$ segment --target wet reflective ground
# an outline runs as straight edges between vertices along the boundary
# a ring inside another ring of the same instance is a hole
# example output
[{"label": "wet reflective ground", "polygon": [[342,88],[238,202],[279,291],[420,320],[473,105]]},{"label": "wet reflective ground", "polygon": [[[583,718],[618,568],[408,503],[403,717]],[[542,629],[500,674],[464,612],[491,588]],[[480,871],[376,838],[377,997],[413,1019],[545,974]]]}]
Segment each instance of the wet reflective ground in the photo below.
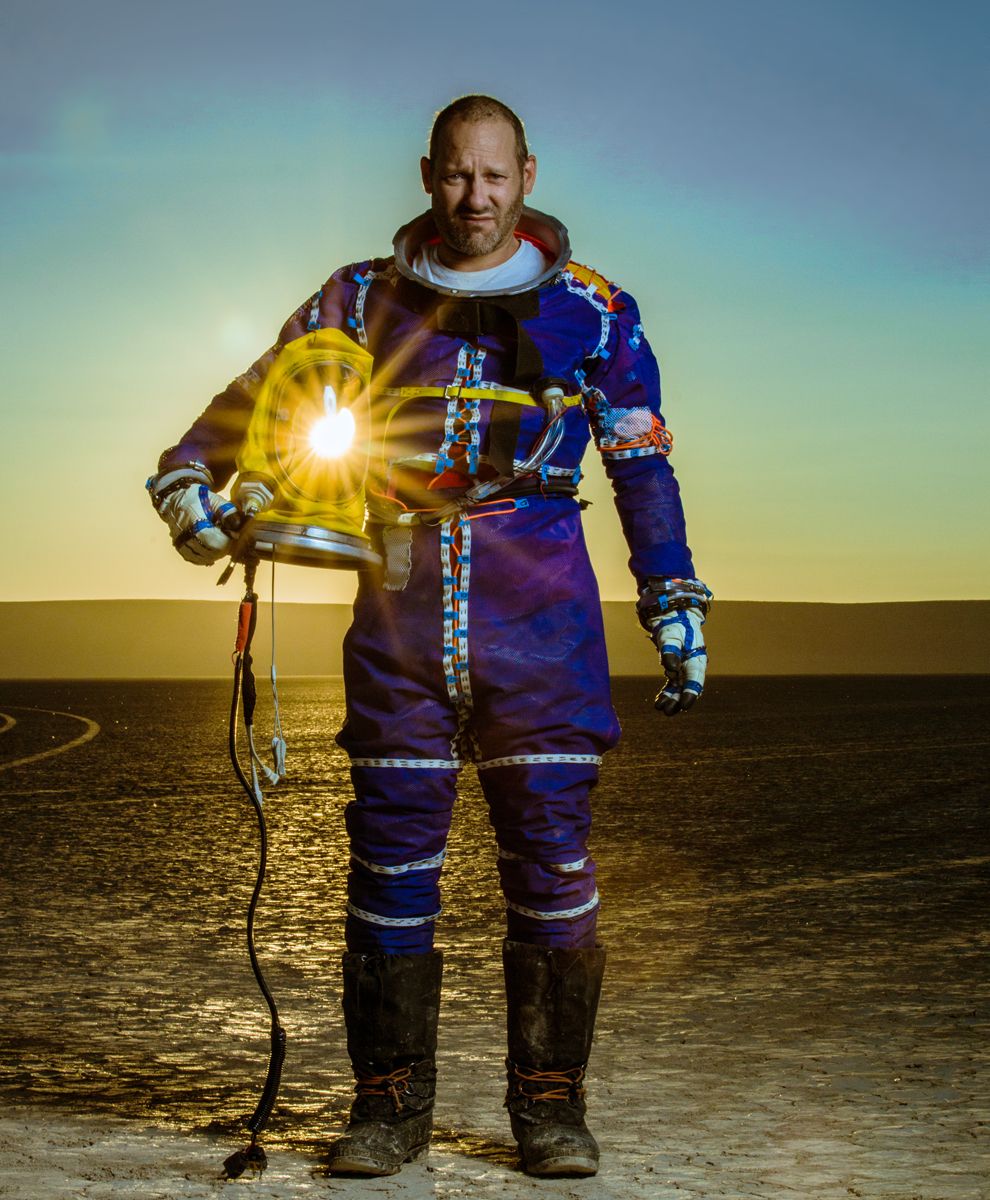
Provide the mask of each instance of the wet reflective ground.
[{"label": "wet reflective ground", "polygon": [[[676,1178],[680,1195],[773,1195],[774,1171],[801,1166],[804,1195],[963,1197],[982,1195],[990,1092],[987,1073],[990,832],[986,804],[990,685],[985,679],[817,679],[715,680],[696,714],[669,722],[652,713],[650,681],[617,681],[624,742],[607,760],[597,801],[593,846],[600,868],[602,938],[611,956],[591,1077],[613,1159]],[[254,817],[226,764],[226,682],[0,684],[0,961],[0,1094],[12,1102],[131,1117],[184,1129],[235,1131],[257,1100],[267,1061],[267,1017],[249,970],[242,929],[258,851]],[[256,938],[290,1041],[282,1091],[268,1142],[317,1153],[346,1110],[350,1086],[336,1001],[345,861],[342,810],[348,798],[346,758],[331,743],[343,707],[337,681],[289,681],[281,689],[292,779],[269,795],[270,867]],[[495,1165],[513,1159],[500,1110],[502,1027],[499,963],[502,911],[494,874],[494,845],[475,778],[466,771],[449,853],[438,942],[446,949],[439,1140]],[[87,731],[82,721],[99,722],[97,737],[43,758]],[[715,1169],[734,1180],[726,1193],[711,1189]]]}]

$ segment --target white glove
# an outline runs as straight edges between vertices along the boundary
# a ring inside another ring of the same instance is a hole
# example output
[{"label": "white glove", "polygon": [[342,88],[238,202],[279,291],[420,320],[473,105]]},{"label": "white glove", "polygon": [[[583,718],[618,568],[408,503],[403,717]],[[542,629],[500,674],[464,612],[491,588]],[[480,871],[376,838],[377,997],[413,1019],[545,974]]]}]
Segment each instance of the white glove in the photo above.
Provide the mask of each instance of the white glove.
[{"label": "white glove", "polygon": [[659,651],[660,661],[665,674],[663,689],[656,698],[655,707],[669,717],[690,709],[702,695],[707,665],[707,653],[702,632],[705,616],[699,609],[683,609],[672,612],[657,623],[652,635]]},{"label": "white glove", "polygon": [[665,677],[663,688],[654,701],[656,709],[668,716],[689,710],[703,693],[707,663],[707,655],[702,630],[713,594],[700,580],[651,575],[641,588],[637,608],[640,621],[657,647]]},{"label": "white glove", "polygon": [[156,510],[169,527],[173,544],[182,557],[192,563],[208,566],[229,553],[234,540],[225,529],[224,524],[236,529],[239,515],[237,507],[212,490],[213,480],[209,471],[200,464],[188,464],[148,479],[146,486]]}]

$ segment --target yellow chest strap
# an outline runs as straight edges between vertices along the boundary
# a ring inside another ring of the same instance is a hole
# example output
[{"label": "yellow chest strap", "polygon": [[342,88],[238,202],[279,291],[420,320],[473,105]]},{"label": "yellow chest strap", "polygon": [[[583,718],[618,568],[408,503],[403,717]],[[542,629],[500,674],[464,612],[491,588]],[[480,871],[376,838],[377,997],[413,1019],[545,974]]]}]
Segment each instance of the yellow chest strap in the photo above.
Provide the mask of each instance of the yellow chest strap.
[{"label": "yellow chest strap", "polygon": [[[444,386],[409,386],[394,388],[373,388],[374,395],[391,398],[398,403],[422,397],[440,397],[448,399],[489,400],[505,402],[526,406],[543,407],[530,393],[521,390],[501,387],[474,387],[452,384]],[[582,396],[578,394],[573,396],[563,396],[562,401],[564,407],[574,407],[581,404]]]}]

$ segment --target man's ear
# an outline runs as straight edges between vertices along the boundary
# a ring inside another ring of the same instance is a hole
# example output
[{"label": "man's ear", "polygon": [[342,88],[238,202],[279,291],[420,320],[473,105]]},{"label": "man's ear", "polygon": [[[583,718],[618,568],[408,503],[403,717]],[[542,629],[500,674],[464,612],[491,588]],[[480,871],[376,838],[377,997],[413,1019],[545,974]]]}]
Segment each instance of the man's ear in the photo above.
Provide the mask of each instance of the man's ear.
[{"label": "man's ear", "polygon": [[428,157],[424,156],[420,160],[421,175],[423,188],[427,195],[432,195],[432,172],[431,161]]},{"label": "man's ear", "polygon": [[537,169],[537,160],[533,154],[528,156],[523,165],[522,173],[523,185],[523,193],[528,196],[532,191],[535,184]]}]

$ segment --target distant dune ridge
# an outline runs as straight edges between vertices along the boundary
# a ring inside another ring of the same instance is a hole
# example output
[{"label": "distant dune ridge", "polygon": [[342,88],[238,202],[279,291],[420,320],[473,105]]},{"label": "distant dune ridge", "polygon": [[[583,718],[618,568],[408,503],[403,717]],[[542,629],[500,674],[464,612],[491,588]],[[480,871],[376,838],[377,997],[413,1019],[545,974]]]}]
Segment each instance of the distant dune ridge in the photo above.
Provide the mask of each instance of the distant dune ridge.
[{"label": "distant dune ridge", "polygon": [[[990,600],[861,604],[835,604],[720,601],[714,607],[705,629],[712,652],[712,674],[990,674]],[[234,601],[92,600],[0,603],[0,676],[7,678],[141,678],[221,676],[228,673],[238,607]],[[280,675],[321,675],[341,673],[340,644],[350,619],[350,606],[283,603],[276,608],[277,665]],[[636,622],[632,604],[609,602],[602,606],[613,675],[650,674],[656,670],[656,654]],[[256,641],[257,661],[268,664],[270,606],[261,604]]]}]

